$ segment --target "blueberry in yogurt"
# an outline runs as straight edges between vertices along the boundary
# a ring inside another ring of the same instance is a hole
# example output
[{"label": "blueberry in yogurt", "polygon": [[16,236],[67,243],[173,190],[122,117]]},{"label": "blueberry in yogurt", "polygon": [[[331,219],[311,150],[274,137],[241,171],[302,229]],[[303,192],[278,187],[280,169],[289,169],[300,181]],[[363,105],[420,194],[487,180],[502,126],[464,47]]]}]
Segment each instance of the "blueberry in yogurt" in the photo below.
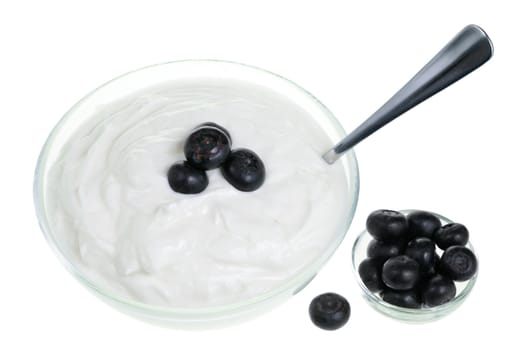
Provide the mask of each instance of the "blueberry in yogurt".
[{"label": "blueberry in yogurt", "polygon": [[238,149],[231,152],[231,153],[222,166],[221,170],[224,177],[230,184],[240,191],[249,192],[257,190],[263,183],[265,179],[265,167],[262,161],[257,154],[250,150],[246,149]]},{"label": "blueberry in yogurt", "polygon": [[222,126],[216,123],[212,122],[206,122],[197,126],[196,129],[198,128],[205,127],[214,128],[219,130],[225,134],[228,138],[230,140],[230,144],[232,143],[231,141],[232,139],[228,130]]},{"label": "blueberry in yogurt", "polygon": [[208,184],[208,178],[206,172],[202,170],[193,167],[186,162],[178,162],[171,166],[168,172],[168,182],[173,191],[184,194],[196,194],[204,191]]},{"label": "blueberry in yogurt", "polygon": [[205,171],[220,167],[222,175],[232,186],[241,191],[248,192],[257,190],[263,183],[265,179],[265,168],[263,162],[256,153],[248,149],[243,148],[232,151],[230,147],[232,143],[230,133],[223,127],[213,122],[208,122],[197,125],[186,140],[184,146],[184,151],[187,161],[172,167],[168,175],[170,185],[174,191],[189,194],[201,192],[209,184]]},{"label": "blueberry in yogurt", "polygon": [[184,147],[184,154],[189,164],[196,168],[203,170],[209,170],[217,168],[221,166],[229,156],[231,148],[231,140],[228,132],[222,127],[214,123],[204,123],[193,130],[186,140]]}]

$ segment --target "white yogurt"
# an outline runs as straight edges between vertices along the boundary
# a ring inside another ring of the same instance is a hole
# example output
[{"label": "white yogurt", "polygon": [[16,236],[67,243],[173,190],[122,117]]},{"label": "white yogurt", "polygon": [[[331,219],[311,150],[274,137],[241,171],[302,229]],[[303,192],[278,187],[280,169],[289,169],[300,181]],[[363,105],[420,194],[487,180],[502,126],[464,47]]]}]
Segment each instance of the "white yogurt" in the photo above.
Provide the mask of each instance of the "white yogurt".
[{"label": "white yogurt", "polygon": [[[320,156],[333,144],[318,123],[290,100],[268,89],[247,82],[211,79],[179,81],[147,88],[123,99],[99,107],[89,120],[75,131],[50,170],[46,191],[46,209],[52,231],[62,251],[81,272],[110,293],[153,305],[192,308],[222,305],[246,300],[279,286],[323,253],[344,228],[350,205],[347,182],[342,164],[327,165]],[[200,195],[186,195],[173,192],[168,185],[166,172],[174,162],[184,159],[183,146],[186,135],[197,125],[209,120],[228,128],[233,140],[233,148],[245,147],[254,150],[266,165],[266,182],[255,192],[240,192],[226,182],[218,170],[208,171],[209,185]]]}]

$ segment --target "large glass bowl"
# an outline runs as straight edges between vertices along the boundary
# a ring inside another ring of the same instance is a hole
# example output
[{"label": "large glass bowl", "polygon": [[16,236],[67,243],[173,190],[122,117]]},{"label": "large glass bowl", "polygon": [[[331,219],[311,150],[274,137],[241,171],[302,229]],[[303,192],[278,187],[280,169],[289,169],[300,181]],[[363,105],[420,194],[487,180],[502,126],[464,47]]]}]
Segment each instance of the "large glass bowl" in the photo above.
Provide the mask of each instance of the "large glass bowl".
[{"label": "large glass bowl", "polygon": [[[400,307],[386,302],[376,293],[372,292],[365,286],[360,277],[358,271],[359,264],[366,258],[367,247],[373,237],[365,230],[359,234],[354,243],[352,253],[352,262],[354,275],[362,291],[363,296],[370,306],[381,313],[395,319],[410,323],[424,323],[437,320],[449,314],[455,310],[463,303],[470,293],[475,285],[477,274],[467,281],[461,282],[455,282],[457,291],[455,297],[450,301],[444,304],[434,307],[427,307],[416,309]],[[449,219],[433,212],[441,221],[442,225],[453,222]],[[415,210],[400,210],[400,212],[406,215]],[[473,247],[469,240],[466,247],[475,252]]]},{"label": "large glass bowl", "polygon": [[[88,278],[75,266],[67,258],[56,239],[52,228],[49,224],[45,196],[46,182],[50,167],[56,159],[65,143],[75,130],[92,116],[97,106],[108,103],[148,86],[170,81],[201,77],[234,79],[246,81],[266,87],[286,97],[306,111],[319,125],[335,144],[345,135],[345,131],[329,110],[311,94],[289,80],[264,70],[241,64],[231,62],[207,60],[188,60],[155,65],[130,72],[106,83],[83,98],[68,111],[51,132],[42,150],[37,164],[34,183],[34,198],[37,216],[42,230],[48,242],[65,267],[85,286],[97,296],[121,311],[152,323],[185,328],[197,328],[223,325],[249,318],[268,310],[273,306],[279,304],[299,291],[312,279],[337,248],[343,239],[353,218],[358,198],[359,186],[359,176],[356,158],[352,151],[348,152],[339,160],[343,165],[347,186],[341,191],[347,191],[351,205],[347,208],[345,220],[335,238],[323,253],[284,283],[276,288],[256,297],[233,304],[199,309],[169,308],[150,305],[116,295],[108,291],[104,285],[99,285]],[[326,220],[333,219],[327,216]]]}]

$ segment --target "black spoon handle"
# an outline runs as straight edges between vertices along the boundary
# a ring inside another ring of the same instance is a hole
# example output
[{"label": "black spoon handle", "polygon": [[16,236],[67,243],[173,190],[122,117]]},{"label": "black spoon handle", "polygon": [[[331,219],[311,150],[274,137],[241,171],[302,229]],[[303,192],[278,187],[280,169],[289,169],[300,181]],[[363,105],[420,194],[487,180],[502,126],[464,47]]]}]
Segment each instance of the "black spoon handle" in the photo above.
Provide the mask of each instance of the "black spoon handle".
[{"label": "black spoon handle", "polygon": [[342,154],[379,129],[413,107],[462,78],[489,60],[493,53],[493,46],[487,34],[479,27],[475,25],[469,25],[460,32],[429,62],[404,86],[370,117],[323,156],[326,161],[331,164]]}]

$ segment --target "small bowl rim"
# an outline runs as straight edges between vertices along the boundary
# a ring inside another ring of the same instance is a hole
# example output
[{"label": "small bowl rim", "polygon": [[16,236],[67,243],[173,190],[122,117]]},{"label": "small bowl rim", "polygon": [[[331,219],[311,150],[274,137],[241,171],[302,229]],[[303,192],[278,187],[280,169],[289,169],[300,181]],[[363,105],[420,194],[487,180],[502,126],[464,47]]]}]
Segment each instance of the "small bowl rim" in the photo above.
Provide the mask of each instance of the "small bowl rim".
[{"label": "small bowl rim", "polygon": [[[363,283],[359,275],[358,269],[360,262],[356,262],[356,253],[358,244],[369,235],[368,231],[365,229],[359,233],[354,242],[352,248],[352,268],[354,276],[363,293],[365,299],[373,308],[386,315],[393,318],[405,321],[425,322],[440,318],[447,315],[461,305],[466,298],[471,292],[476,282],[479,271],[479,259],[476,254],[478,262],[478,269],[473,277],[465,282],[464,288],[450,301],[444,304],[433,307],[425,307],[416,309],[412,308],[405,308],[388,303],[381,299],[377,294],[370,291]],[[455,221],[435,212],[424,210],[436,216],[444,223],[451,223]],[[409,213],[422,210],[418,209],[403,209],[398,211],[406,215]],[[476,253],[470,239],[465,246]]]}]

